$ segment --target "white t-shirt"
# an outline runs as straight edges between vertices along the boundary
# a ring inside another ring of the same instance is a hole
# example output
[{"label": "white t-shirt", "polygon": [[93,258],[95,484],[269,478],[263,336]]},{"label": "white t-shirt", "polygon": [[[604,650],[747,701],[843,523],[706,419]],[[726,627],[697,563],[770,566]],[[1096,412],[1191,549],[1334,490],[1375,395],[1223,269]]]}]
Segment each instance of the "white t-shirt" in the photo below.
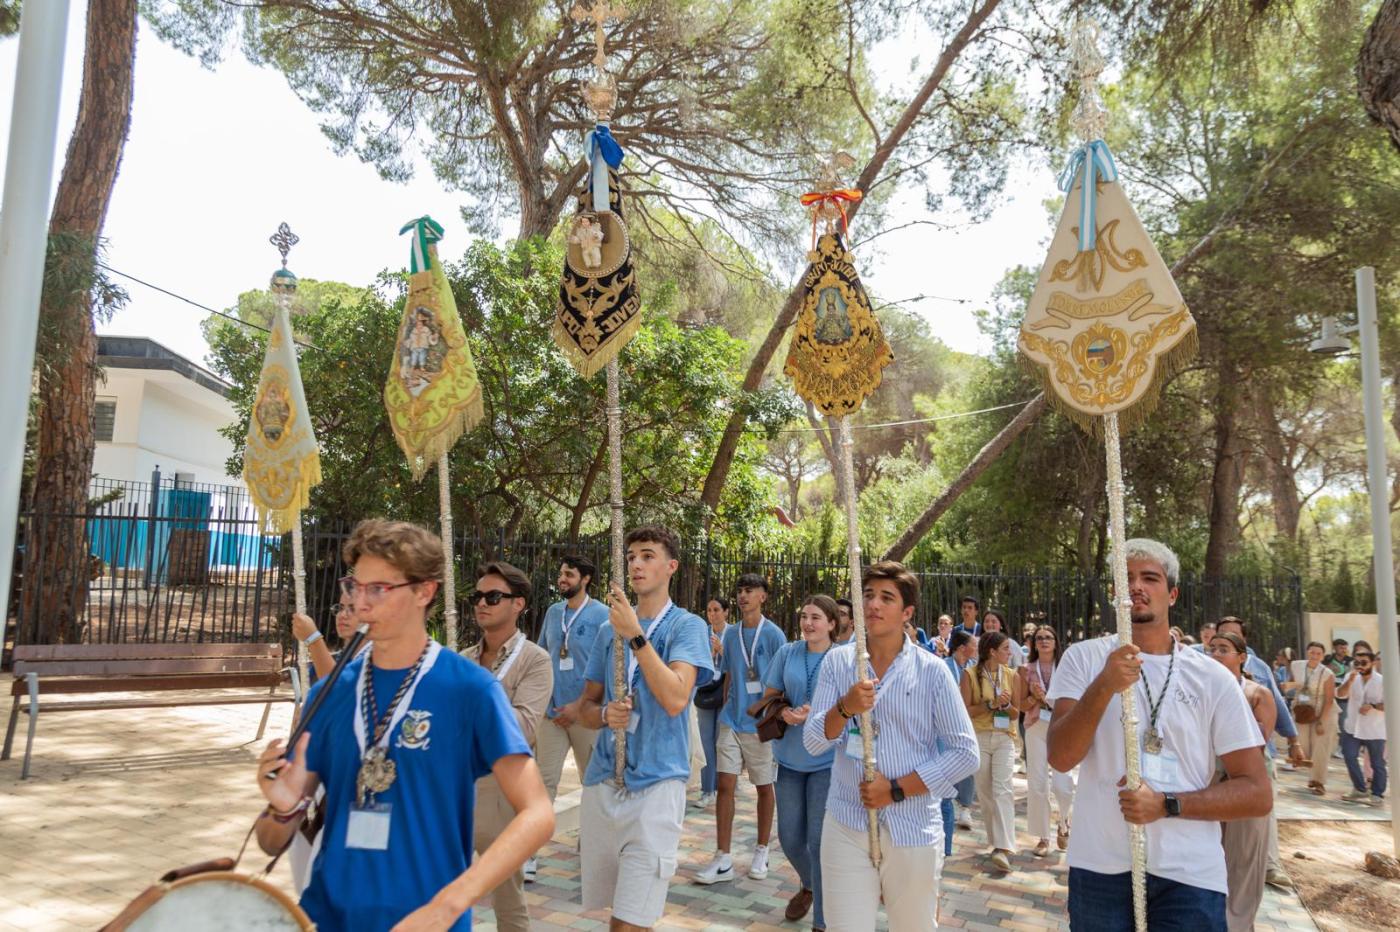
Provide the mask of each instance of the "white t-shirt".
[{"label": "white t-shirt", "polygon": [[[1262,739],[1241,687],[1223,665],[1197,651],[1181,649],[1176,652],[1168,693],[1162,700],[1156,727],[1167,751],[1178,759],[1178,784],[1153,788],[1164,791],[1189,792],[1207,788],[1216,773],[1216,758],[1237,750],[1262,746]],[[1121,815],[1117,784],[1126,771],[1120,697],[1116,695],[1108,703],[1089,750],[1080,765],[1068,855],[1068,865],[1108,875],[1131,871],[1128,825]],[[1146,826],[1149,874],[1195,887],[1227,894],[1227,877],[1219,822],[1164,817]],[[1048,695],[1052,704],[1060,698],[1079,700],[1102,670],[1110,653],[1119,645],[1115,636],[1071,644],[1056,669]],[[1161,694],[1170,660],[1169,656],[1142,654],[1143,674],[1154,698]],[[1147,730],[1151,713],[1147,693],[1141,678],[1136,687],[1139,742]]]},{"label": "white t-shirt", "polygon": [[1386,737],[1384,713],[1378,710],[1373,710],[1364,715],[1360,714],[1360,707],[1365,704],[1373,705],[1384,702],[1383,677],[1378,673],[1373,673],[1365,681],[1359,673],[1351,681],[1347,702],[1346,719],[1346,731],[1360,740],[1384,740]]}]

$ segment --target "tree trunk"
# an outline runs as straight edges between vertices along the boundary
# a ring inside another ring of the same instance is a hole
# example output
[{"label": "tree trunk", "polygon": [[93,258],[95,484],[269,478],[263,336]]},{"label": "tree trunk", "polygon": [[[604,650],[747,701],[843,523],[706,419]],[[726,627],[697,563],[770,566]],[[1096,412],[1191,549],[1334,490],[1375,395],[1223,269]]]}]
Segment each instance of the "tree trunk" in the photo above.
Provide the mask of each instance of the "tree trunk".
[{"label": "tree trunk", "polygon": [[1086,576],[1093,575],[1097,569],[1094,535],[1099,521],[1100,506],[1106,494],[1105,482],[1106,462],[1096,445],[1090,451],[1090,464],[1083,481],[1080,492],[1081,515],[1076,540],[1076,558],[1079,571]]},{"label": "tree trunk", "polygon": [[1366,33],[1358,58],[1356,69],[1359,95],[1369,115],[1387,130],[1394,145],[1400,148],[1400,0],[1383,0],[1373,22]]},{"label": "tree trunk", "polygon": [[1239,541],[1240,494],[1242,486],[1243,463],[1237,418],[1237,408],[1239,400],[1238,373],[1222,368],[1215,400],[1215,444],[1209,520],[1209,535],[1204,562],[1204,572],[1207,577],[1225,575],[1229,559],[1236,551]]},{"label": "tree trunk", "polygon": [[1263,465],[1267,476],[1277,536],[1296,543],[1301,513],[1301,505],[1294,472],[1273,399],[1267,389],[1253,393],[1264,461]]},{"label": "tree trunk", "polygon": [[883,556],[882,560],[902,560],[932,527],[938,519],[977,478],[1003,453],[1006,448],[1038,418],[1046,406],[1047,399],[1043,391],[1024,407],[1011,422],[989,441],[959,475],[899,538]]},{"label": "tree trunk", "polygon": [[[905,108],[860,174],[855,187],[868,191],[878,179],[892,156],[942,83],[951,67],[1001,0],[983,0],[980,6],[974,6],[963,25],[944,49],[919,91]],[[708,528],[718,506],[747,418],[744,405],[736,405],[727,422],[702,490],[702,502],[706,508],[706,524]],[[742,387],[744,393],[753,393],[761,387],[765,373],[784,337],[796,318],[802,295],[800,285],[794,287],[782,305],[768,333],[749,366]],[[861,205],[859,201],[847,207],[847,223],[853,220]]]},{"label": "tree trunk", "polygon": [[[86,249],[85,261],[93,262],[130,124],[137,17],[137,0],[89,0],[83,78],[77,121],[68,148],[51,218],[50,239],[63,234]],[[96,341],[90,293],[55,295],[46,284],[40,312],[56,336],[58,346],[45,349],[52,364],[44,368],[39,385],[38,446],[30,509],[38,514],[76,516],[86,510],[94,446]],[[84,520],[76,517],[50,517],[26,548],[24,564],[24,617],[30,619],[38,643],[78,641],[82,638],[89,569]]]},{"label": "tree trunk", "polygon": [[568,543],[572,546],[577,546],[582,521],[590,506],[591,493],[597,478],[601,473],[608,453],[608,441],[605,433],[584,477],[581,490],[575,506],[572,511],[568,534]]}]

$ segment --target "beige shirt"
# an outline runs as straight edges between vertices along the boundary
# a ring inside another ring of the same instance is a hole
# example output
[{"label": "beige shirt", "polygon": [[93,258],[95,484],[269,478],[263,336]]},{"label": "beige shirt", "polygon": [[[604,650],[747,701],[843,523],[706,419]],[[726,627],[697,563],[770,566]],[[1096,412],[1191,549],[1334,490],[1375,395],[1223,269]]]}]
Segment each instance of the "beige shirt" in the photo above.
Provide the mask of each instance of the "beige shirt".
[{"label": "beige shirt", "polygon": [[[527,742],[534,748],[537,729],[547,710],[553,687],[553,672],[549,655],[543,648],[527,639],[523,631],[517,631],[498,653],[493,671],[499,678],[499,671],[508,666],[504,677],[499,680],[516,715],[517,722]],[[478,663],[485,642],[480,641],[460,652],[463,657]]]}]

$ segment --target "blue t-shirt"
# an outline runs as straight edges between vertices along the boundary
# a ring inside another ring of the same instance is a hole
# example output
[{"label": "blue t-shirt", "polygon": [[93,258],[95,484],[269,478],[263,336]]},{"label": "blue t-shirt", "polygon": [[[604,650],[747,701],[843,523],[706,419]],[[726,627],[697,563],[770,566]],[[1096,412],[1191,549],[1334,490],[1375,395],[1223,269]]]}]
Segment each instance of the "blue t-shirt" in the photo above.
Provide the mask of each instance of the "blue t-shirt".
[{"label": "blue t-shirt", "polygon": [[[504,690],[488,671],[448,650],[440,649],[432,666],[415,687],[407,712],[389,740],[388,757],[396,764],[396,780],[376,801],[392,806],[388,848],[381,851],[346,848],[346,834],[361,760],[353,728],[354,716],[360,714],[357,687],[364,654],[347,665],[310,728],[307,764],[324,785],[327,817],[320,851],[300,904],[321,930],[385,930],[427,902],[469,867],[473,845],[474,785],[503,756],[530,753]],[[378,715],[382,715],[408,671],[371,669]],[[468,909],[451,928],[469,931],[472,917]],[[319,682],[306,697],[309,704],[324,684]]]},{"label": "blue t-shirt", "polygon": [[[820,668],[827,652],[813,653],[803,639],[783,645],[768,666],[763,683],[765,687],[781,690],[792,707],[799,707],[810,703]],[[802,727],[789,725],[782,738],[773,742],[775,758],[787,769],[806,773],[829,769],[833,763],[835,746],[818,756],[811,755],[803,745]]]},{"label": "blue t-shirt", "polygon": [[[627,736],[624,780],[627,790],[635,792],[668,779],[688,780],[690,774],[689,703],[694,699],[694,688],[681,713],[670,716],[651,692],[638,663],[632,682],[633,709],[638,718],[636,730]],[[673,606],[648,639],[666,665],[679,661],[696,667],[696,688],[712,680],[714,670],[710,650],[708,625],[696,615]],[[612,662],[615,639],[609,625],[598,631],[585,679],[604,685],[604,703],[614,700]],[[583,781],[584,786],[600,784],[614,777],[614,731],[605,727],[599,733]],[[624,645],[624,663],[632,656],[630,645]],[[653,619],[642,618],[644,632]]]},{"label": "blue t-shirt", "polygon": [[[599,628],[608,626],[609,610],[604,603],[590,598],[578,610],[578,615],[563,602],[552,604],[546,612],[541,633],[541,643],[550,654],[554,675],[554,684],[550,707],[545,717],[554,718],[559,707],[577,700],[584,690],[585,675]],[[572,670],[560,670],[560,649],[563,644],[563,623],[566,613],[570,621],[567,643],[569,657],[574,661]]]},{"label": "blue t-shirt", "polygon": [[[728,726],[737,733],[754,734],[757,729],[756,719],[748,714],[747,709],[761,697],[763,676],[773,658],[787,642],[781,629],[765,617],[754,630],[746,628],[741,623],[732,625],[725,630],[722,640],[721,672],[728,675],[725,702],[719,716],[719,723]],[[748,690],[749,667],[746,661],[747,655],[753,658],[754,682],[759,688],[755,693]]]}]

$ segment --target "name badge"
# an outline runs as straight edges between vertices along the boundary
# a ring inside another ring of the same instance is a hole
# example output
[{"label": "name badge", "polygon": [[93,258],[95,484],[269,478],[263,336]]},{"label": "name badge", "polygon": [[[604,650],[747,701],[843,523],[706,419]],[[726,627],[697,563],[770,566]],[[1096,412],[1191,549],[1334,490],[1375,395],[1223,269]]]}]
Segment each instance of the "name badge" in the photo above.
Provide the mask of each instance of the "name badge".
[{"label": "name badge", "polygon": [[638,728],[640,719],[639,712],[633,711],[629,716],[629,718],[626,730],[628,734],[634,734]]},{"label": "name badge", "polygon": [[1009,730],[1010,726],[1010,717],[1008,713],[1004,712],[993,712],[993,724],[995,729],[1005,730]]},{"label": "name badge", "polygon": [[1049,709],[1042,709],[1039,712],[1040,721],[1048,723],[1052,720],[1053,715],[1053,711]]},{"label": "name badge", "polygon": [[762,692],[763,686],[761,682],[756,680],[750,680],[746,682],[746,689],[748,694],[752,695],[756,695]]},{"label": "name badge", "polygon": [[1180,764],[1176,755],[1169,751],[1164,750],[1158,753],[1144,752],[1141,756],[1141,776],[1153,789],[1169,792],[1189,789],[1181,784]]},{"label": "name badge", "polygon": [[391,822],[391,804],[383,803],[376,803],[363,806],[353,806],[349,815],[346,840],[346,848],[351,849],[387,851]]},{"label": "name badge", "polygon": [[573,657],[564,657],[559,660],[559,670],[562,672],[572,671],[575,665]]},{"label": "name badge", "polygon": [[864,747],[861,732],[857,729],[853,729],[848,731],[844,749],[845,755],[850,759],[863,762],[864,756]]}]

